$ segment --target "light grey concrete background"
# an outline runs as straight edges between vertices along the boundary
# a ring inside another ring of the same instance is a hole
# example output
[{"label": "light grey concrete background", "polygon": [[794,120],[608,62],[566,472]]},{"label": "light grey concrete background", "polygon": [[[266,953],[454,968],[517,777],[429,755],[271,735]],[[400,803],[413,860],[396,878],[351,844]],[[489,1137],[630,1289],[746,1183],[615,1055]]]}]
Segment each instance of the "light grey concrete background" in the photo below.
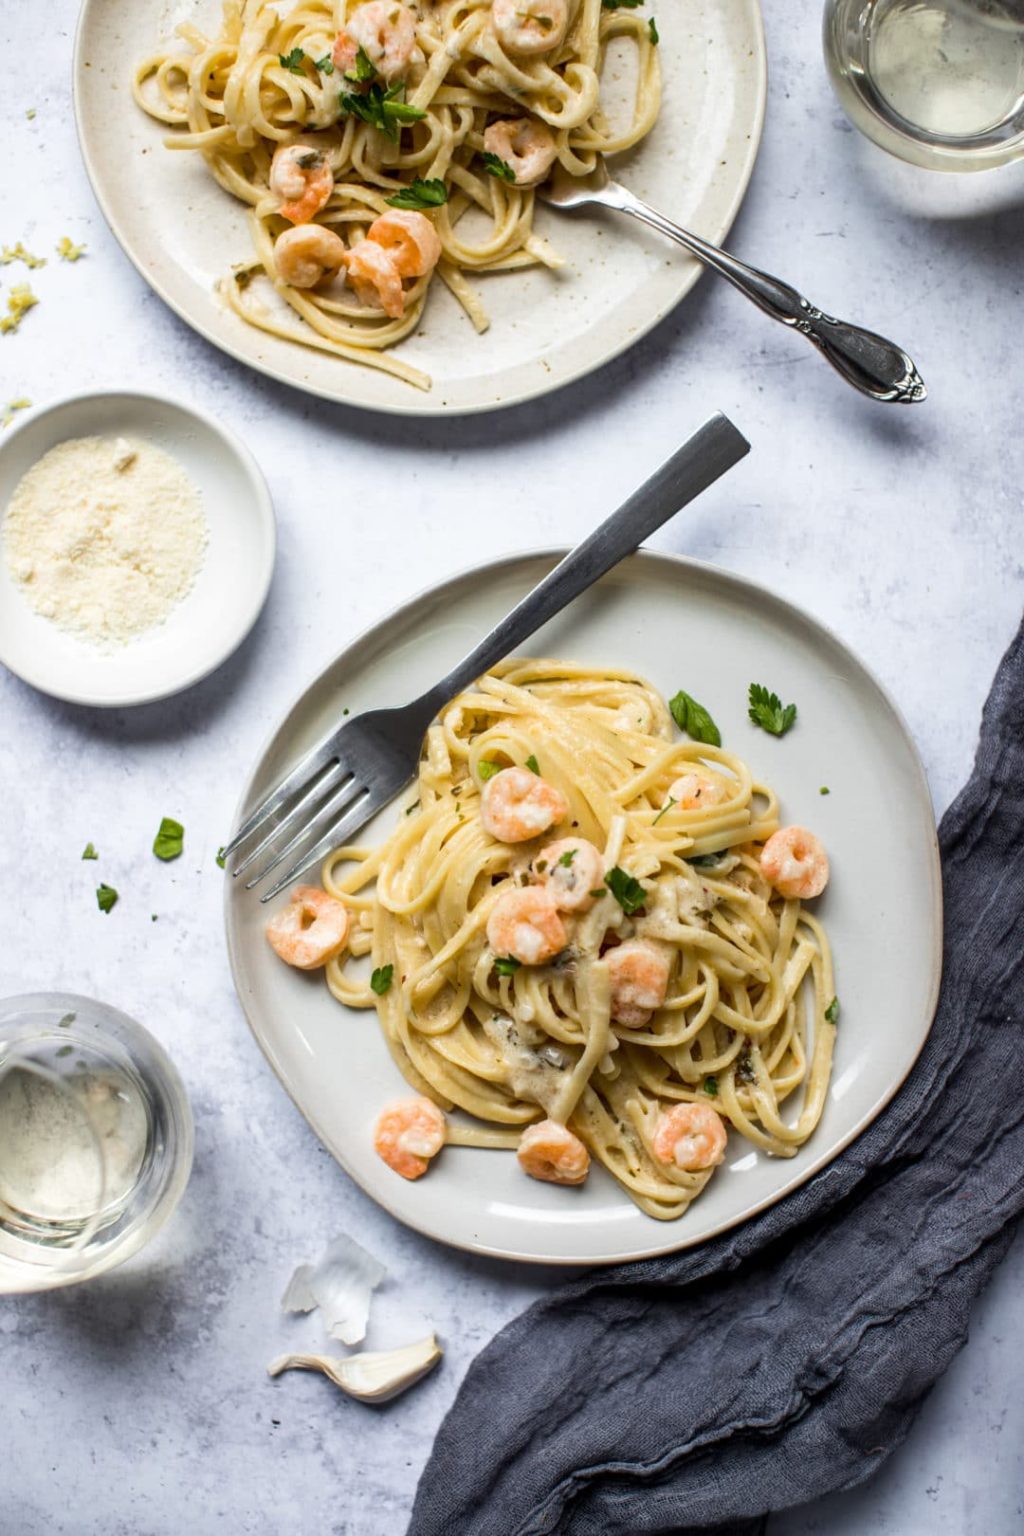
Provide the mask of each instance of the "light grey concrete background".
[{"label": "light grey concrete background", "polygon": [[[316,1142],[255,1048],[233,995],[222,939],[215,852],[228,826],[242,774],[285,705],[328,656],[391,605],[473,559],[582,535],[716,404],[729,410],[755,447],[746,464],[655,542],[758,578],[828,621],[881,675],[909,716],[941,810],[966,776],[987,684],[1021,614],[1021,179],[1015,171],[953,182],[903,170],[857,139],[833,103],[820,58],[816,8],[766,0],[772,89],[763,149],[732,247],[803,286],[816,300],[904,340],[933,392],[927,407],[903,414],[860,402],[804,345],[771,326],[722,285],[706,279],[656,336],[580,387],[502,418],[404,425],[302,398],[219,356],[151,296],[109,235],[92,199],[74,142],[69,83],[74,0],[38,7],[0,0],[5,79],[0,187],[0,240],[50,252],[62,234],[88,243],[88,258],[31,274],[41,301],[15,336],[0,337],[0,398],[26,394],[39,404],[78,388],[128,385],[181,393],[217,413],[248,441],[269,479],[279,519],[280,559],[267,610],[248,644],[214,679],[162,706],[104,714],[55,703],[0,675],[3,903],[0,993],[63,987],[102,996],[145,1021],[174,1054],[198,1119],[196,1169],[180,1213],[151,1250],[84,1290],[0,1303],[3,1457],[0,1531],[91,1536],[321,1532],[382,1536],[401,1531],[435,1430],[472,1355],[553,1278],[447,1252],[397,1227],[354,1189]],[[771,1519],[770,1536],[959,1536],[970,1530],[1005,1536],[1022,1528],[1024,1249],[1018,1244],[976,1312],[970,1343],[933,1395],[909,1441],[866,1489]],[[317,1377],[265,1378],[264,1365],[287,1342],[318,1343],[316,1323],[282,1320],[276,1303],[292,1267],[341,1228],[356,1234],[391,1267],[370,1343],[405,1336],[417,1309],[436,1325],[448,1351],[441,1370],[386,1413],[350,1404]],[[164,867],[147,850],[163,813],[186,822],[187,855]],[[97,872],[123,894],[109,919],[93,903]],[[102,850],[98,867],[78,859],[88,838]],[[0,302],[19,269],[0,269]]]}]

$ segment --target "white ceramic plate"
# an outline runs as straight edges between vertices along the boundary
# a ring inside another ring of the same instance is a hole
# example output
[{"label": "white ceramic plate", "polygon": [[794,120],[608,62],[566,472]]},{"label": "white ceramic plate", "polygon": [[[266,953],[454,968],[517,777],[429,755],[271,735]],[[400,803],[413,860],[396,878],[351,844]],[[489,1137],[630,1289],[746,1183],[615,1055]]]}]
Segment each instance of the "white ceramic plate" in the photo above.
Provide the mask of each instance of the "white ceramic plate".
[{"label": "white ceramic plate", "polygon": [[[115,235],[144,278],[179,315],[215,345],[266,374],[326,398],[400,414],[427,415],[475,412],[514,404],[562,386],[610,360],[656,325],[694,285],[700,266],[677,247],[623,217],[567,215],[542,208],[536,225],[569,259],[561,275],[538,270],[482,277],[478,285],[493,322],[481,338],[441,283],[435,284],[421,330],[400,346],[400,356],[433,376],[429,394],[380,373],[259,332],[222,306],[213,286],[226,270],[252,252],[242,207],[214,183],[198,154],[169,152],[161,146],[165,130],[136,108],[129,89],[132,66],[173,37],[175,25],[188,18],[215,29],[220,0],[84,0],[75,53],[75,105],[81,148],[95,194]],[[643,145],[615,165],[628,187],[716,244],[724,239],[746,190],[760,138],[766,93],[765,48],[758,0],[676,0],[656,9],[665,89],[661,120]]]},{"label": "white ceramic plate", "polygon": [[173,455],[200,492],[210,535],[203,566],[190,593],[173,609],[166,622],[126,645],[107,652],[58,628],[35,612],[10,576],[0,547],[0,662],[31,685],[58,698],[89,705],[126,706],[160,699],[194,684],[221,664],[248,634],[264,603],[273,571],[276,539],[272,503],[260,469],[242,443],[207,415],[173,400],[150,395],[111,392],[74,396],[24,416],[0,439],[0,523],[19,480],[47,451],[67,439],[91,436],[140,438]]},{"label": "white ceramic plate", "polygon": [[[373,1012],[346,1011],[330,995],[321,975],[292,971],[277,960],[262,935],[269,910],[234,882],[226,892],[227,934],[236,987],[253,1031],[272,1066],[325,1145],[368,1194],[400,1220],[438,1240],[478,1252],[531,1261],[583,1264],[635,1259],[698,1243],[773,1203],[834,1157],[884,1106],[909,1071],[926,1037],[936,1001],[941,959],[941,890],[936,836],[926,779],[906,726],[884,690],[837,638],[797,609],[738,577],[695,563],[643,551],[624,563],[537,635],[527,650],[596,665],[636,668],[668,695],[685,686],[712,711],[726,743],[779,791],[784,815],[817,830],[832,856],[832,881],[816,909],[832,934],[841,1014],[834,1072],[825,1113],[814,1135],[793,1160],[772,1160],[731,1134],[728,1159],[687,1214],[666,1224],[644,1215],[597,1164],[580,1190],[541,1184],[523,1175],[512,1155],[448,1146],[423,1180],[408,1184],[379,1161],[372,1148],[373,1125],[381,1106],[407,1089],[387,1050]],[[301,694],[264,751],[243,793],[240,815],[252,808],[341,714],[404,701],[432,684],[551,568],[554,556],[513,557],[458,576],[407,604],[350,646]],[[749,682],[765,683],[799,706],[799,724],[782,740],[751,726],[745,709]],[[359,839],[371,844],[388,833],[396,814],[389,809]]]}]

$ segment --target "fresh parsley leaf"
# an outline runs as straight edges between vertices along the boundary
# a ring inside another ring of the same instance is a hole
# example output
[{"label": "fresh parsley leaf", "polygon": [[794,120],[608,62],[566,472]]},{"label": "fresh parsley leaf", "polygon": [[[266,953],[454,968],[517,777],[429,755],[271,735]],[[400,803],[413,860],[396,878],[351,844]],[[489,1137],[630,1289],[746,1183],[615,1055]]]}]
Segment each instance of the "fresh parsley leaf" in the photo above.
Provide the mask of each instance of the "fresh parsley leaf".
[{"label": "fresh parsley leaf", "polygon": [[569,868],[572,864],[578,849],[572,848],[562,853],[557,861],[558,866]]},{"label": "fresh parsley leaf", "polygon": [[295,47],[286,55],[279,55],[279,62],[282,67],[295,74],[302,74],[304,61],[306,56],[301,48]]},{"label": "fresh parsley leaf", "polygon": [[665,804],[654,819],[652,826],[656,826],[662,818],[672,807],[678,803],[672,796],[669,796]]},{"label": "fresh parsley leaf", "polygon": [[502,976],[512,976],[520,967],[522,963],[511,957],[495,958],[494,967],[497,973]]},{"label": "fresh parsley leaf", "polygon": [[81,856],[82,860],[96,860],[100,857],[94,845],[90,840],[85,847]]},{"label": "fresh parsley leaf", "polygon": [[840,1011],[838,996],[834,996],[826,1009],[824,1014],[825,1020],[832,1024],[837,1024]]},{"label": "fresh parsley leaf", "polygon": [[646,898],[646,892],[640,881],[616,865],[606,875],[606,883],[627,916],[631,916],[644,906]]},{"label": "fresh parsley leaf", "polygon": [[355,64],[352,70],[344,72],[344,78],[354,83],[364,83],[374,79],[378,71],[361,45],[357,52]]},{"label": "fresh parsley leaf", "polygon": [[478,775],[482,781],[486,781],[493,777],[498,773],[502,771],[501,764],[488,760],[481,760],[478,765]]},{"label": "fresh parsley leaf", "polygon": [[525,766],[536,775],[540,776],[540,770],[538,761],[535,755],[531,754],[526,760]]},{"label": "fresh parsley leaf", "polygon": [[721,735],[709,712],[691,696],[681,689],[670,701],[670,710],[678,728],[696,741],[717,747],[721,747]]},{"label": "fresh parsley leaf", "polygon": [[749,719],[771,735],[782,736],[792,727],[797,715],[797,707],[793,703],[783,706],[778,696],[761,685],[752,683],[749,687]]},{"label": "fresh parsley leaf", "polygon": [[152,851],[161,861],[170,861],[180,856],[183,850],[184,830],[183,825],[171,818],[164,817],[161,822],[153,844]]},{"label": "fresh parsley leaf", "polygon": [[216,856],[216,864],[220,869],[224,869],[226,865],[226,860],[224,847],[223,846],[218,849]]},{"label": "fresh parsley leaf", "polygon": [[370,980],[371,989],[378,996],[383,996],[390,988],[392,984],[394,969],[393,963],[373,970]]},{"label": "fresh parsley leaf", "polygon": [[710,1075],[704,1078],[703,1087],[703,1091],[710,1097],[718,1097],[718,1085],[716,1076]]},{"label": "fresh parsley leaf", "polygon": [[648,23],[648,31],[650,40],[652,45],[656,46],[660,43],[660,39],[655,19],[651,17]]},{"label": "fresh parsley leaf", "polygon": [[314,60],[315,68],[322,74],[330,75],[334,73],[334,65],[330,55],[326,54],[321,58],[315,61]]},{"label": "fresh parsley leaf", "polygon": [[483,152],[481,156],[485,171],[490,175],[511,184],[515,184],[516,174],[513,168],[500,157],[490,152]]},{"label": "fresh parsley leaf", "polygon": [[698,856],[684,859],[694,868],[709,869],[717,867],[723,855],[716,853],[702,856]]},{"label": "fresh parsley leaf", "polygon": [[119,898],[116,889],[102,882],[96,890],[97,904],[101,912],[109,913]]},{"label": "fresh parsley leaf", "polygon": [[340,93],[340,107],[342,112],[359,118],[380,131],[393,142],[397,142],[402,125],[420,120],[425,116],[425,112],[406,103],[404,99],[405,83],[400,81],[386,90],[379,83],[375,83],[364,93]]},{"label": "fresh parsley leaf", "polygon": [[447,202],[447,189],[442,179],[430,179],[426,180],[416,177],[410,185],[386,200],[389,206],[401,209],[422,210],[428,208],[441,206]]}]

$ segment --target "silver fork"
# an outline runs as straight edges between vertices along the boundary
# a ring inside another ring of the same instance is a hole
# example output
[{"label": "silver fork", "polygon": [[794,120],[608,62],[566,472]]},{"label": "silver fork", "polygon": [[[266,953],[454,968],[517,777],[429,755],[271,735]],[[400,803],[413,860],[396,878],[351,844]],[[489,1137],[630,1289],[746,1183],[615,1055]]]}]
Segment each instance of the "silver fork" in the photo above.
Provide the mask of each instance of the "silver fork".
[{"label": "silver fork", "polygon": [[309,866],[349,839],[409,782],[415,773],[425,730],[444,705],[558,613],[747,453],[750,445],[726,417],[716,413],[605,522],[568,554],[475,648],[430,690],[404,707],[370,711],[346,722],[316,745],[241,824],[224,850],[225,859],[251,843],[231,872],[236,878],[259,862],[259,868],[245,884],[253,888],[294,854],[294,861],[260,899],[268,902]]},{"label": "silver fork", "polygon": [[879,335],[823,313],[788,284],[741,261],[676,224],[611,178],[601,156],[591,176],[575,179],[559,169],[548,183],[536,187],[539,198],[563,210],[596,205],[627,213],[685,247],[704,264],[728,280],[768,315],[806,336],[841,375],[863,394],[884,403],[914,403],[926,399],[927,389],[913,361],[903,349]]}]

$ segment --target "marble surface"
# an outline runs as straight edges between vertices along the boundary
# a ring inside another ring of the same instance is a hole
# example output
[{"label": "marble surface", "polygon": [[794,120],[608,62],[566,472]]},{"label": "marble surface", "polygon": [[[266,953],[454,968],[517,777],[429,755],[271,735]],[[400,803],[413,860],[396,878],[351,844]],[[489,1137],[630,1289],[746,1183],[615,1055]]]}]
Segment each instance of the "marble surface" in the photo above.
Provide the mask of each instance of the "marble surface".
[{"label": "marble surface", "polygon": [[[726,408],[754,444],[748,461],[654,542],[763,580],[831,624],[883,677],[905,711],[923,753],[939,810],[968,773],[981,701],[1021,613],[1020,254],[1022,183],[1016,171],[942,183],[893,164],[849,130],[830,94],[809,9],[766,0],[772,86],[763,149],[732,247],[803,286],[817,301],[898,337],[915,355],[932,391],[926,407],[901,413],[861,402],[798,340],[771,326],[722,285],[705,279],[659,333],[580,387],[497,418],[407,425],[324,404],[277,387],[211,350],[149,293],[109,235],[91,197],[75,144],[68,87],[75,0],[52,0],[43,48],[32,8],[1,0],[0,28],[9,60],[30,49],[33,67],[8,70],[3,106],[0,239],[49,252],[64,233],[89,246],[77,267],[54,261],[30,277],[41,301],[15,336],[0,337],[0,395],[44,402],[77,388],[131,385],[183,393],[218,414],[249,442],[269,480],[279,518],[280,558],[268,606],[249,642],[217,675],[177,700],[132,711],[97,712],[56,703],[0,675],[5,941],[0,948],[0,994],[61,987],[100,995],[148,1023],[177,1060],[198,1122],[196,1168],[180,1212],[154,1245],[119,1272],[81,1290],[3,1302],[4,1530],[89,1536],[318,1532],[372,1536],[401,1531],[434,1432],[473,1353],[555,1277],[450,1253],[399,1228],[356,1191],[319,1146],[259,1055],[233,995],[222,939],[216,850],[229,824],[242,772],[290,698],[335,650],[392,604],[474,558],[579,537],[716,405]],[[769,1536],[1005,1534],[1022,1528],[1024,1248],[1018,1243],[976,1311],[969,1344],[932,1396],[908,1442],[865,1489],[769,1519]],[[317,1324],[281,1318],[277,1301],[293,1266],[341,1228],[355,1233],[390,1266],[370,1342],[394,1342],[428,1316],[447,1346],[441,1370],[386,1412],[353,1405],[311,1375],[268,1381],[263,1367],[283,1346],[316,1347]],[[162,814],[187,824],[187,855],[165,867],[147,851]],[[118,886],[122,900],[110,918],[94,908],[96,878]],[[79,862],[90,838],[103,855],[99,866]]]}]

